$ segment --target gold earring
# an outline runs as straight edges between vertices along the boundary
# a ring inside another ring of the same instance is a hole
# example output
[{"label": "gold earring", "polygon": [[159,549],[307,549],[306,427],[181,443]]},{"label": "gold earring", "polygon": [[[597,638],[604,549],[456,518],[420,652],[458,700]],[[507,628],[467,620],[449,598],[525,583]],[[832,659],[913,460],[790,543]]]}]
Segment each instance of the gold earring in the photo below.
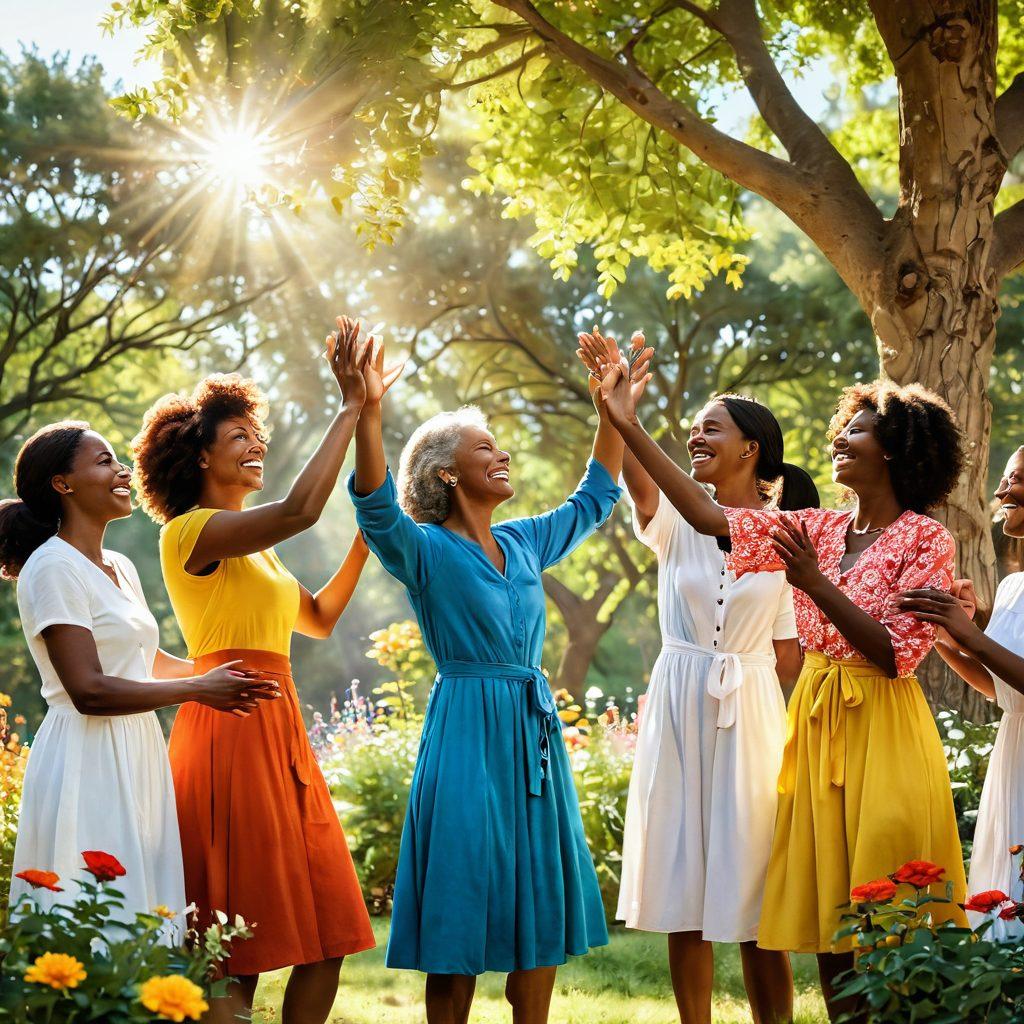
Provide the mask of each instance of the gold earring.
[{"label": "gold earring", "polygon": [[449,478],[447,482],[449,486],[453,488],[457,486],[458,480],[457,478]]}]

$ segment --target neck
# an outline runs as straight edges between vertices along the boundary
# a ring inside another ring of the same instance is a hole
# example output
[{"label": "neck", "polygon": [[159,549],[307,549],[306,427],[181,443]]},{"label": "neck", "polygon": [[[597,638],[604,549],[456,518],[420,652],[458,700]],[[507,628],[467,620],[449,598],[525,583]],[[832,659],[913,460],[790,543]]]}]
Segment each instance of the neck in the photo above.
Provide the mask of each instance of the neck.
[{"label": "neck", "polygon": [[103,559],[102,553],[104,536],[107,523],[72,513],[63,516],[57,535],[63,540],[74,547],[95,563],[101,564]]},{"label": "neck", "polygon": [[198,507],[232,511],[242,511],[248,491],[238,488],[224,488],[206,484],[203,487],[197,500]]},{"label": "neck", "polygon": [[752,477],[742,476],[737,474],[714,484],[716,501],[726,507],[763,509],[765,503],[756,486],[756,480]]},{"label": "neck", "polygon": [[882,492],[858,494],[853,520],[854,529],[861,530],[885,528],[898,519],[904,510],[900,505],[891,489],[887,488]]},{"label": "neck", "polygon": [[459,501],[452,502],[452,507],[448,517],[444,522],[445,527],[471,540],[481,543],[490,539],[491,535],[491,524],[494,510],[494,506]]}]

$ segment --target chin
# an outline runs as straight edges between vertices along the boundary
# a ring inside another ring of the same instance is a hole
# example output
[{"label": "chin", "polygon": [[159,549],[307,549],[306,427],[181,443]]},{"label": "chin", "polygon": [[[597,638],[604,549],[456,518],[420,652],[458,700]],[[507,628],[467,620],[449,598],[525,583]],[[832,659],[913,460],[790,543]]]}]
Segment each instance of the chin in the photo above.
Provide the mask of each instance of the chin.
[{"label": "chin", "polygon": [[1002,525],[1002,532],[1007,537],[1015,540],[1024,539],[1024,522],[1012,523],[1005,520]]}]

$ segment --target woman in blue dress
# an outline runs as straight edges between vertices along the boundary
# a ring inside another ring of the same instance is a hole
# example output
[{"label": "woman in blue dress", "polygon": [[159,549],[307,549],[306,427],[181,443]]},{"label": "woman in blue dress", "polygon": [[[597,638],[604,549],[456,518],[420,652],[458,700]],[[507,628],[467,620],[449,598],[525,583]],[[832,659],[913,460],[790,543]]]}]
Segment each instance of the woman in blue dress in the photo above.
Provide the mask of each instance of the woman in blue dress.
[{"label": "woman in blue dress", "polygon": [[[506,994],[517,1024],[542,1024],[546,1021],[557,965],[608,940],[597,877],[583,831],[571,772],[550,690],[540,667],[545,628],[545,602],[540,573],[572,552],[608,518],[618,498],[623,445],[601,409],[592,455],[579,486],[563,505],[542,515],[492,524],[494,510],[512,496],[509,454],[499,448],[479,410],[468,408],[434,417],[417,428],[402,454],[397,488],[387,467],[381,435],[382,357],[379,353],[367,368],[367,397],[356,431],[356,470],[348,482],[359,525],[372,552],[405,587],[438,672],[428,703],[400,849],[387,966],[427,972],[426,1007],[429,1024],[461,1024],[468,1019],[477,975],[487,971],[507,972]],[[645,383],[649,352],[633,374],[639,389]]]}]

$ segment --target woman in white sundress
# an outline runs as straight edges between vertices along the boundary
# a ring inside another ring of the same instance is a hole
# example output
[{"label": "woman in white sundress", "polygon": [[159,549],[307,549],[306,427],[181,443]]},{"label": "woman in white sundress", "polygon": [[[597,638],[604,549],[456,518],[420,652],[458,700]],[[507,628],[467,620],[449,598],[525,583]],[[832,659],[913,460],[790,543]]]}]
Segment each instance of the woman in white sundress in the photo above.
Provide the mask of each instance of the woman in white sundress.
[{"label": "woman in white sundress", "polygon": [[[983,633],[969,618],[977,601],[970,580],[956,581],[950,596],[933,591],[907,592],[903,598],[903,607],[940,626],[935,650],[970,685],[997,703],[1002,713],[986,774],[976,825],[968,881],[968,894],[999,890],[1015,901],[1024,901],[1024,884],[1020,876],[1020,858],[1011,856],[1009,848],[1024,842],[1024,613],[1024,571],[1007,575],[999,584],[990,621]],[[1003,533],[1010,538],[1024,538],[1024,447],[1011,455],[994,496],[1001,506]],[[1004,920],[997,914],[970,914],[973,926],[989,918],[994,920],[987,936],[1004,941],[1024,940],[1024,925],[1017,919]]]},{"label": "woman in white sundress", "polygon": [[[185,901],[181,849],[166,745],[154,709],[193,700],[242,715],[254,709],[256,699],[276,697],[276,685],[221,666],[193,679],[190,665],[158,650],[158,626],[149,611],[134,567],[128,557],[102,547],[106,525],[132,511],[128,469],[119,463],[106,440],[79,421],[66,421],[46,426],[25,443],[14,466],[17,497],[0,502],[0,575],[17,580],[19,613],[30,650],[40,675],[48,711],[33,743],[25,775],[10,897],[12,909],[27,892],[43,907],[74,897],[76,885],[84,876],[83,852],[97,850],[114,855],[126,870],[114,885],[125,897],[121,920],[163,906],[176,917],[166,930],[169,942],[183,938]],[[63,895],[16,876],[33,871],[56,872]]]},{"label": "woman in white sundress", "polygon": [[[658,605],[663,644],[652,673],[640,722],[626,815],[621,886],[617,915],[628,927],[668,934],[670,968],[681,1022],[699,1024],[710,1021],[714,942],[740,943],[745,983],[756,1024],[771,1024],[792,1019],[793,990],[788,954],[756,948],[761,899],[775,821],[777,779],[786,735],[786,709],[779,678],[791,685],[801,668],[791,590],[782,572],[743,575],[737,582],[716,539],[697,534],[665,498],[628,451],[623,469],[637,537],[658,555]],[[782,431],[770,410],[751,399],[726,394],[712,399],[693,419],[688,446],[694,479],[714,487],[720,503],[763,508],[772,493],[782,508],[818,507],[818,494],[806,472],[784,463]],[[592,373],[603,354],[587,335],[580,339]]]}]

